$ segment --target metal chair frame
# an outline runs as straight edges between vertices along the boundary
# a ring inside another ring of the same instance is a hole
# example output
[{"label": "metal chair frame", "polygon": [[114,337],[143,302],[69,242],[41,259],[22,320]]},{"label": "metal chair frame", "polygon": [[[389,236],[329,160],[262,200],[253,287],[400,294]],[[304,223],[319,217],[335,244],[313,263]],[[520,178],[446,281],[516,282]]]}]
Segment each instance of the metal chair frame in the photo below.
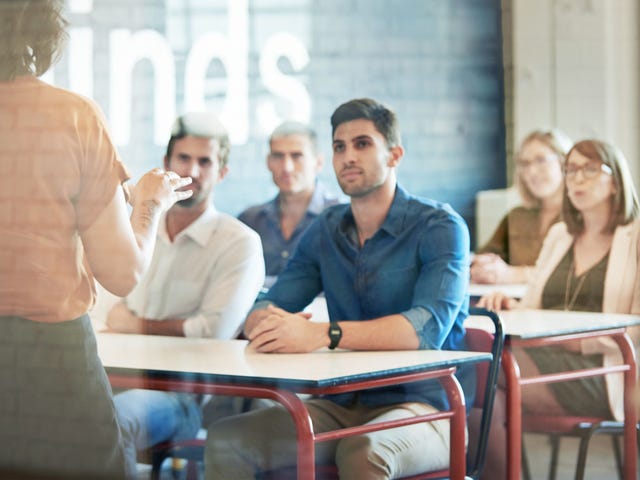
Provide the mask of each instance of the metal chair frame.
[{"label": "metal chair frame", "polygon": [[[534,415],[528,415],[525,419],[523,431],[530,433],[548,434],[551,445],[551,454],[548,473],[548,480],[555,480],[560,449],[560,441],[563,436],[576,437],[580,439],[577,455],[575,475],[575,480],[583,480],[586,472],[586,461],[591,438],[597,434],[605,434],[610,435],[616,465],[616,469],[619,479],[623,479],[623,465],[619,437],[624,434],[624,422],[609,420],[604,420],[600,418],[562,416],[564,422],[550,422],[548,417],[541,417]],[[530,480],[531,476],[527,457],[523,442],[522,454],[523,474],[524,480]],[[637,427],[639,441],[638,446],[640,455],[640,423]]]}]

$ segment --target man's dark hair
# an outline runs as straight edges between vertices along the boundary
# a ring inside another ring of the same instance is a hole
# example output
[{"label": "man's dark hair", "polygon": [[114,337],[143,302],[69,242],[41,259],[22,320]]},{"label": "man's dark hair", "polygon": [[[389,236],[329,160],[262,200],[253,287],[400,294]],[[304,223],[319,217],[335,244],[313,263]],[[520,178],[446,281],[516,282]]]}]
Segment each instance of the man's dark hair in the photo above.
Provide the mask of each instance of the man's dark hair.
[{"label": "man's dark hair", "polygon": [[388,147],[394,147],[401,144],[400,137],[400,131],[397,118],[394,112],[384,105],[369,98],[360,98],[351,100],[339,106],[331,116],[332,136],[335,134],[337,127],[344,123],[355,120],[362,119],[371,120],[374,124],[376,129],[385,139]]}]

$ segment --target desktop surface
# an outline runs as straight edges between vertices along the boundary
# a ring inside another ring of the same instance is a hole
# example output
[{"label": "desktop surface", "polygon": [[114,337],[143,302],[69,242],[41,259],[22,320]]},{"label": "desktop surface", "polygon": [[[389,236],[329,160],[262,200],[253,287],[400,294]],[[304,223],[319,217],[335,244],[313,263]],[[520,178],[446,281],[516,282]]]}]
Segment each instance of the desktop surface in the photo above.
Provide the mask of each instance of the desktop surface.
[{"label": "desktop surface", "polygon": [[[627,327],[636,325],[640,325],[640,315],[618,314],[610,313],[528,309],[513,309],[498,312],[503,325],[504,332],[509,337],[524,339],[530,339],[560,335]],[[492,330],[494,325],[484,316],[469,316],[465,322],[465,327],[474,327]]]},{"label": "desktop surface", "polygon": [[97,333],[98,351],[104,365],[110,372],[119,373],[143,372],[147,376],[170,377],[175,376],[196,381],[261,385],[278,385],[289,389],[316,388],[341,385],[356,381],[382,378],[395,375],[446,368],[490,359],[491,355],[486,353],[427,350],[403,351],[372,351],[321,350],[308,354],[267,354],[254,352],[245,340],[222,340],[105,333]]}]

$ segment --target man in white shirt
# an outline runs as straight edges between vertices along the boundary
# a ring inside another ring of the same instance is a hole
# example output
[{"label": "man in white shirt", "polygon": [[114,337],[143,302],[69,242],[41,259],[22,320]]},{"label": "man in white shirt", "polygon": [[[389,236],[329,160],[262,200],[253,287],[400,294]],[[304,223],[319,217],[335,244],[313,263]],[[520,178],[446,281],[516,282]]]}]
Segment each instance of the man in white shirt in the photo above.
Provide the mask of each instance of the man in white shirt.
[{"label": "man in white shirt", "polygon": [[[112,332],[231,339],[241,331],[242,324],[264,281],[264,265],[260,238],[255,232],[231,216],[216,211],[212,201],[214,188],[228,173],[227,163],[230,146],[227,132],[214,115],[194,112],[183,115],[175,121],[164,161],[164,169],[192,178],[192,183],[186,187],[194,191],[192,197],[177,203],[162,218],[151,264],[148,272],[131,294],[115,305],[107,315],[106,325]],[[135,462],[137,451],[166,440],[180,440],[194,437],[203,422],[200,404],[196,395],[135,389],[119,393],[114,398],[127,449],[128,462]]]}]

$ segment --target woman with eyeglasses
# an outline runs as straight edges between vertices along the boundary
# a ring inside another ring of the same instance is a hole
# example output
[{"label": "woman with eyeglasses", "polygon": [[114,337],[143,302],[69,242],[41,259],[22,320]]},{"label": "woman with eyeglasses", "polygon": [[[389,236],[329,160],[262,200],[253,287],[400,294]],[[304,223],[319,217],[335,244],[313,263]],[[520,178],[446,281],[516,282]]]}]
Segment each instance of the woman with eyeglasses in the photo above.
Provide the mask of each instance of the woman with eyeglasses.
[{"label": "woman with eyeglasses", "polygon": [[[626,160],[620,151],[612,145],[596,140],[583,140],[574,145],[568,154],[565,166],[565,183],[562,212],[563,221],[553,226],[545,239],[525,296],[520,302],[497,293],[482,298],[477,305],[493,310],[527,308],[634,314],[640,314],[640,209],[637,195]],[[623,389],[622,376],[608,375],[604,377],[593,377],[570,382],[561,382],[527,387],[522,394],[523,408],[532,412],[623,418]],[[622,363],[618,349],[612,339],[587,339],[556,347],[513,349],[523,376],[617,364]],[[495,413],[495,427],[490,444],[502,441],[504,412],[499,409]],[[504,450],[492,444],[489,448],[488,465],[504,463]],[[629,333],[635,346],[640,342],[639,328],[630,328]]]},{"label": "woman with eyeglasses", "polygon": [[512,283],[524,283],[528,281],[530,273],[541,248],[542,242],[550,227],[559,220],[562,201],[563,177],[562,171],[566,154],[571,146],[571,140],[558,129],[533,131],[523,140],[515,158],[515,174],[514,183],[524,204],[511,210],[501,221],[490,240],[477,251],[471,266],[471,282],[489,284]]}]

